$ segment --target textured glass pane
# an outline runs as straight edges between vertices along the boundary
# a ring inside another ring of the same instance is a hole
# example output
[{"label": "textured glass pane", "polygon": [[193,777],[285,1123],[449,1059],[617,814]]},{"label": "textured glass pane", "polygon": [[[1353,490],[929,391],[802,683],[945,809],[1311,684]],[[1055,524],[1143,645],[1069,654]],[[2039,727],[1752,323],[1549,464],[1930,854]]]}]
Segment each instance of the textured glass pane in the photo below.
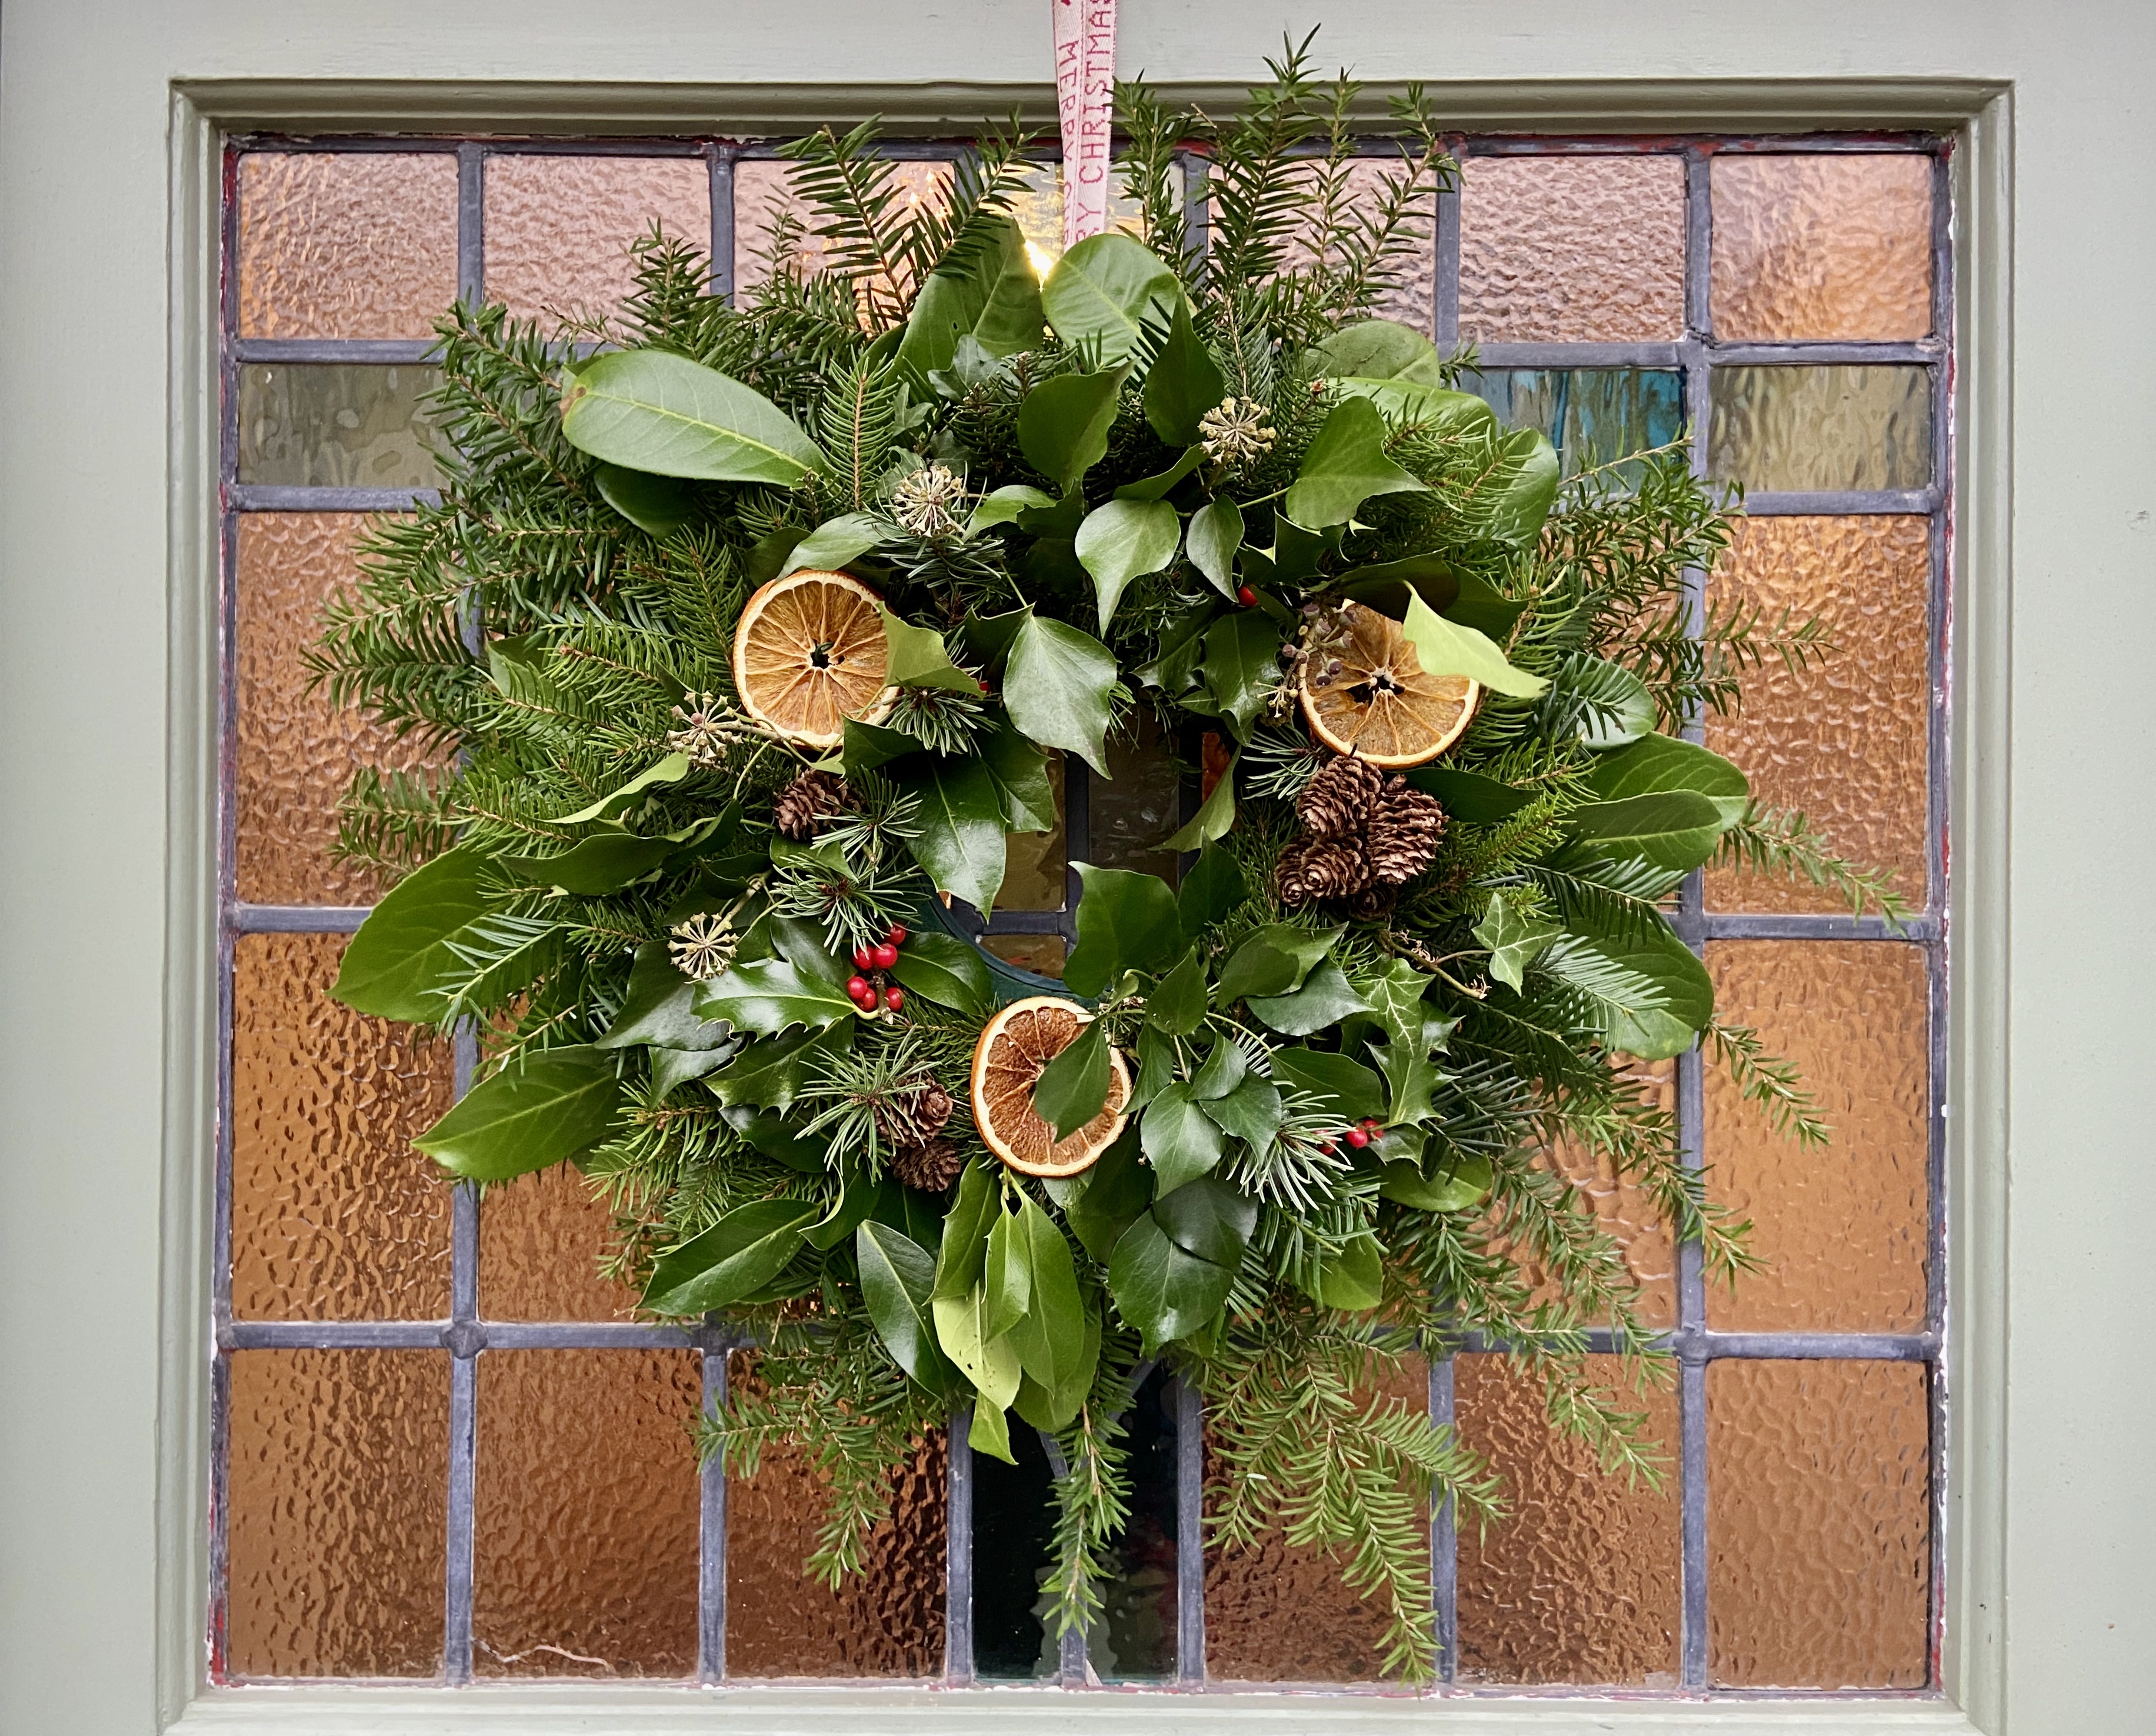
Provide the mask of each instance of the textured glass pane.
[{"label": "textured glass pane", "polygon": [[1483,342],[1605,342],[1679,338],[1684,331],[1685,197],[1683,162],[1676,156],[1472,157],[1462,167],[1460,317],[1462,338]]},{"label": "textured glass pane", "polygon": [[1064,907],[1066,890],[1065,765],[1062,753],[1051,750],[1048,754],[1048,775],[1054,794],[1056,826],[1049,832],[1008,834],[1005,876],[994,901],[994,908],[1033,911],[1059,911]]},{"label": "textured glass pane", "polygon": [[327,998],[346,939],[343,935],[241,935],[235,942],[232,1050],[232,1299],[236,1318],[444,1318],[449,1311],[450,1189],[434,1164],[408,1144],[450,1107],[454,1060],[449,1043],[412,1026],[362,1016]]},{"label": "textured glass pane", "polygon": [[372,902],[382,888],[374,872],[332,860],[337,804],[358,764],[410,771],[444,763],[447,754],[421,755],[354,711],[337,711],[321,691],[311,691],[303,656],[321,633],[322,608],[357,583],[354,545],[371,520],[356,514],[245,514],[238,519],[235,686],[236,881],[239,898],[259,903],[355,904]]},{"label": "textured glass pane", "polygon": [[[1358,1597],[1341,1579],[1342,1564],[1318,1548],[1288,1545],[1276,1529],[1250,1549],[1208,1549],[1205,1574],[1205,1643],[1208,1675],[1215,1681],[1376,1682],[1388,1618],[1382,1603]],[[1428,1403],[1428,1370],[1420,1358],[1409,1358],[1399,1370],[1384,1374],[1373,1390],[1420,1409]],[[1225,1474],[1208,1442],[1207,1473],[1209,1513],[1219,1504],[1215,1479]]]},{"label": "textured glass pane", "polygon": [[1471,372],[1462,378],[1462,388],[1483,398],[1509,424],[1538,429],[1557,445],[1565,474],[1569,475],[1629,455],[1667,445],[1682,436],[1685,414],[1683,375],[1679,371],[1584,369],[1581,370],[1504,370]]},{"label": "textured glass pane", "polygon": [[701,1403],[700,1354],[690,1350],[490,1351],[479,1358],[473,1621],[475,1670],[482,1676],[685,1677],[696,1669],[700,1486],[690,1425]]},{"label": "textured glass pane", "polygon": [[[1774,657],[1743,675],[1742,708],[1733,716],[1706,718],[1706,744],[1743,765],[1762,804],[1804,813],[1833,852],[1860,865],[1894,871],[1893,889],[1917,907],[1927,900],[1928,619],[1930,564],[1928,521],[1915,516],[1740,519],[1732,548],[1710,581],[1710,599],[1722,610],[1758,606],[1769,630],[1788,613],[1792,625],[1814,617],[1824,622],[1835,649],[1804,670],[1792,672]],[[1846,911],[1848,901],[1830,891],[1788,879],[1713,868],[1705,881],[1709,908],[1740,911]]]},{"label": "textured glass pane", "polygon": [[1719,1686],[1919,1688],[1928,1683],[1931,1534],[1927,1369],[1900,1363],[1719,1360],[1708,1369],[1709,1678]]},{"label": "textured glass pane", "polygon": [[1149,708],[1134,712],[1130,726],[1109,737],[1106,780],[1094,776],[1089,782],[1090,862],[1094,865],[1151,873],[1174,883],[1179,872],[1176,856],[1155,847],[1177,830],[1181,823],[1178,810],[1182,773],[1171,739],[1164,736]]},{"label": "textured glass pane", "polygon": [[[1321,263],[1307,237],[1328,226],[1336,239],[1323,249],[1323,264],[1337,270],[1342,263],[1341,247],[1368,241],[1367,224],[1382,221],[1382,212],[1404,172],[1400,158],[1394,157],[1353,159],[1346,164],[1344,176],[1327,187],[1321,165],[1312,164],[1297,173],[1312,199],[1283,242],[1284,265],[1291,270]],[[1397,235],[1398,245],[1384,263],[1388,283],[1370,310],[1373,315],[1401,321],[1427,333],[1433,328],[1434,310],[1435,202],[1434,197],[1419,194],[1407,203]],[[1209,203],[1209,221],[1218,224],[1220,209],[1217,199]]]},{"label": "textured glass pane", "polygon": [[[1026,189],[1014,198],[1010,209],[1029,245],[1029,254],[1043,274],[1063,252],[1065,214],[1060,163],[1032,163],[1026,172]],[[1120,170],[1110,174],[1109,226],[1137,236],[1142,230],[1141,203],[1125,195]],[[1182,174],[1179,167],[1170,169],[1170,181],[1179,201],[1182,193]]]},{"label": "textured glass pane", "polygon": [[985,950],[1008,963],[1043,976],[1060,979],[1067,957],[1068,945],[1063,936],[1054,934],[983,935],[979,943]]},{"label": "textured glass pane", "polygon": [[1780,156],[1717,156],[1710,170],[1713,225],[1711,304],[1713,333],[1724,340],[1907,340],[1924,336],[1932,328],[1932,158],[1901,154],[1815,154]]},{"label": "textured glass pane", "polygon": [[449,1358],[436,1351],[245,1350],[230,1357],[227,1496],[228,1556],[223,1668],[231,1677],[430,1676],[439,1671],[444,1630]]},{"label": "textured glass pane", "polygon": [[379,339],[427,338],[457,292],[457,162],[452,153],[248,152],[239,165],[239,333],[248,337]]},{"label": "textured glass pane", "polygon": [[480,1308],[485,1318],[508,1320],[604,1321],[629,1318],[634,1312],[639,1292],[601,1275],[601,1261],[613,1251],[616,1242],[611,1211],[574,1166],[564,1163],[485,1189],[480,1215]]},{"label": "textured glass pane", "polygon": [[[1666,1224],[1636,1176],[1617,1176],[1612,1159],[1569,1142],[1559,1142],[1540,1159],[1557,1169],[1587,1195],[1601,1230],[1617,1240],[1629,1272],[1642,1291],[1637,1305],[1643,1323],[1659,1327],[1676,1324],[1675,1245]],[[1664,1063],[1637,1069],[1638,1082],[1665,1112],[1674,1111],[1674,1064]],[[1538,1286],[1537,1300],[1558,1301],[1560,1292],[1532,1258],[1524,1265],[1527,1276]]]},{"label": "textured glass pane", "polygon": [[1039,1433],[1014,1418],[1009,1433],[1015,1465],[979,1453],[973,1455],[973,1614],[975,1671],[984,1680],[1055,1678],[1060,1668],[1060,1647],[1045,1623],[1049,1594],[1044,1590],[1053,1536],[1052,1472]]},{"label": "textured glass pane", "polygon": [[726,1663],[729,1677],[937,1677],[944,1672],[947,1447],[941,1433],[922,1443],[896,1482],[891,1518],[870,1536],[859,1574],[848,1575],[835,1591],[806,1576],[803,1564],[815,1548],[826,1493],[813,1466],[796,1450],[767,1451],[755,1478],[730,1482],[727,1494]]},{"label": "textured glass pane", "polygon": [[1115,1549],[1113,1577],[1102,1589],[1105,1611],[1091,1640],[1088,1656],[1094,1672],[1104,1680],[1158,1682],[1174,1677],[1178,1662],[1177,1508],[1178,1436],[1174,1389],[1165,1371],[1156,1369],[1140,1388],[1124,1421],[1132,1487],[1129,1521]]},{"label": "textured glass pane", "polygon": [[504,303],[519,317],[537,319],[550,331],[565,318],[613,316],[634,285],[629,244],[658,223],[667,236],[707,254],[711,242],[709,168],[701,159],[495,155],[486,161],[485,185],[485,287],[488,300]]},{"label": "textured glass pane", "polygon": [[1676,1686],[1681,1616],[1680,1522],[1674,1466],[1678,1442],[1673,1392],[1635,1393],[1614,1357],[1589,1358],[1594,1377],[1625,1408],[1644,1410],[1670,1473],[1661,1492],[1599,1470],[1594,1451],[1553,1430],[1546,1414],[1543,1381],[1499,1355],[1464,1355],[1455,1359],[1455,1414],[1463,1445],[1485,1456],[1502,1482],[1507,1515],[1485,1534],[1464,1527],[1457,1550],[1460,1679],[1476,1682],[1620,1684],[1666,1689]]},{"label": "textured glass pane", "polygon": [[1711,374],[1710,469],[1712,476],[1761,491],[1917,490],[1932,480],[1929,372],[1919,366],[1716,367]]},{"label": "textured glass pane", "polygon": [[1727,1330],[1917,1331],[1925,1325],[1928,1228],[1928,999],[1925,961],[1918,947],[1897,942],[1756,941],[1710,942],[1706,952],[1721,1020],[1756,1027],[1767,1050],[1795,1065],[1833,1133],[1825,1148],[1802,1148],[1776,1133],[1757,1107],[1743,1102],[1723,1069],[1707,1069],[1704,1152],[1712,1192],[1753,1225],[1748,1245],[1764,1261],[1764,1271],[1708,1291],[1709,1324]]},{"label": "textured glass pane", "polygon": [[[832,242],[813,233],[824,223],[793,191],[791,182],[794,166],[783,162],[748,161],[737,163],[735,172],[735,270],[737,294],[745,295],[764,283],[777,269],[793,268],[811,276],[826,269]],[[910,208],[926,199],[940,199],[953,171],[948,163],[916,162],[897,164],[895,180],[901,208]],[[782,218],[798,218],[800,226],[789,238],[780,235]]]},{"label": "textured glass pane", "polygon": [[439,479],[429,450],[421,400],[439,382],[439,371],[431,367],[363,364],[285,364],[245,365],[240,369],[238,480],[244,484],[367,488],[433,487]]}]

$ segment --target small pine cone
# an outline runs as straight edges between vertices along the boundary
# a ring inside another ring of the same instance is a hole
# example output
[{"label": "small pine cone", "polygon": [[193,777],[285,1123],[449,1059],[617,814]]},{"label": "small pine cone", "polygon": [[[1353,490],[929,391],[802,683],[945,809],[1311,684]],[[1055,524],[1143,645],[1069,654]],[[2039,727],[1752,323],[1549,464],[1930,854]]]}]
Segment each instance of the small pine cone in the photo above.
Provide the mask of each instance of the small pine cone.
[{"label": "small pine cone", "polygon": [[1389,915],[1397,901],[1398,887],[1374,882],[1363,890],[1337,903],[1337,907],[1341,914],[1353,920],[1374,920]]},{"label": "small pine cone", "polygon": [[851,810],[852,804],[844,780],[829,772],[812,770],[802,772],[777,798],[773,820],[779,832],[793,840],[803,841],[814,836],[823,822],[837,818]]},{"label": "small pine cone", "polygon": [[1306,830],[1317,839],[1352,839],[1362,834],[1385,785],[1383,773],[1358,758],[1346,757],[1333,759],[1314,775],[1297,799],[1297,813]]},{"label": "small pine cone", "polygon": [[895,1153],[891,1163],[891,1174],[903,1186],[927,1193],[942,1193],[956,1182],[965,1168],[965,1158],[953,1141],[937,1136],[918,1146],[906,1148]]},{"label": "small pine cone", "polygon": [[953,1099],[942,1085],[931,1081],[876,1103],[871,1110],[880,1137],[896,1148],[902,1149],[923,1145],[940,1133],[953,1110]]},{"label": "small pine cone", "polygon": [[1307,838],[1289,847],[1281,859],[1276,875],[1277,892],[1282,905],[1295,906],[1348,897],[1363,890],[1370,882],[1368,866],[1360,841]]},{"label": "small pine cone", "polygon": [[1394,776],[1386,785],[1369,818],[1368,831],[1368,858],[1373,878],[1379,883],[1398,886],[1414,878],[1434,860],[1445,823],[1445,814],[1436,799],[1408,786],[1401,777]]}]

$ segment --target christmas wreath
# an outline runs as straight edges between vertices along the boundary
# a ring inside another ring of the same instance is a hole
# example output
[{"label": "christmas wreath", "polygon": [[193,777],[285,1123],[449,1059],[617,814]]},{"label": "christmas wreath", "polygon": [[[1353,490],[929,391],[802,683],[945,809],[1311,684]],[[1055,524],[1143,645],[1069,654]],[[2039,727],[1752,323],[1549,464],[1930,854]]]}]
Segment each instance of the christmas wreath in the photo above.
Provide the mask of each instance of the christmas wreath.
[{"label": "christmas wreath", "polygon": [[[1585,1329],[1612,1327],[1633,1380],[1665,1378],[1620,1251],[1553,1154],[1568,1148],[1625,1177],[1722,1272],[1746,1256],[1681,1155],[1651,1066],[1701,1041],[1785,1130],[1820,1138],[1799,1085],[1745,1030],[1716,1023],[1709,976],[1664,915],[1683,876],[1714,856],[1878,894],[1788,816],[1756,811],[1741,769],[1678,734],[1760,657],[1817,655],[1815,631],[1690,600],[1727,540],[1728,510],[1666,450],[1568,479],[1543,434],[1503,426],[1422,332],[1378,315],[1449,164],[1419,98],[1398,104],[1394,161],[1375,187],[1351,179],[1353,92],[1290,57],[1233,120],[1173,111],[1142,85],[1116,90],[1136,230],[1084,239],[1039,275],[1009,211],[1027,165],[1017,130],[990,133],[938,201],[909,203],[868,127],[793,147],[824,265],[805,268],[801,223],[781,223],[762,288],[740,306],[708,293],[704,259],[655,231],[635,247],[638,290],[621,318],[547,339],[497,306],[459,306],[440,326],[440,502],[381,523],[314,656],[317,678],[454,768],[355,778],[341,848],[401,876],[349,944],[335,993],[362,1012],[479,1032],[480,1081],[417,1145],[459,1179],[489,1184],[567,1161],[608,1195],[621,1230],[614,1265],[657,1317],[732,1316],[758,1363],[705,1427],[704,1448],[747,1475],[773,1442],[806,1450],[830,1497],[812,1571],[855,1569],[900,1465],[963,1409],[973,1450],[1008,1458],[1012,1415],[1060,1441],[1050,1626],[1091,1621],[1128,1494],[1120,1420],[1140,1374],[1162,1359],[1204,1395],[1210,1538],[1233,1548],[1274,1528],[1334,1551],[1349,1582],[1390,1610],[1388,1669],[1430,1670],[1429,1504],[1487,1518],[1502,1498],[1485,1466],[1416,1407],[1373,1395],[1385,1364],[1476,1337],[1540,1374],[1552,1418],[1632,1474],[1656,1474],[1637,1408],[1589,1379]],[[1009,835],[1055,825],[1051,752],[1107,771],[1106,744],[1143,709],[1205,770],[1178,881],[1088,865],[1063,981],[1017,985],[951,914],[994,904]],[[1194,141],[1209,159],[1209,222],[1199,246],[1173,167]]]}]

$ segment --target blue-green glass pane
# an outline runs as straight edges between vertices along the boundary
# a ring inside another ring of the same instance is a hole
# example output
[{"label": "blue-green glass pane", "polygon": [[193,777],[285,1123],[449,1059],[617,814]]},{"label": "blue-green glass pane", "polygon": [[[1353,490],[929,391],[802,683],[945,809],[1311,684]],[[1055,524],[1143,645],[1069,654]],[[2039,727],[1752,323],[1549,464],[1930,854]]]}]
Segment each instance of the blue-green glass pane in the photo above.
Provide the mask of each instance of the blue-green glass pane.
[{"label": "blue-green glass pane", "polygon": [[238,480],[257,485],[386,489],[436,486],[439,480],[427,442],[422,399],[440,383],[439,370],[409,364],[248,364],[240,370]]},{"label": "blue-green glass pane", "polygon": [[1518,369],[1471,372],[1463,377],[1462,386],[1488,403],[1501,419],[1510,425],[1535,428],[1549,438],[1559,453],[1564,475],[1568,475],[1679,440],[1684,433],[1684,376],[1680,371],[1622,369]]},{"label": "blue-green glass pane", "polygon": [[1922,489],[1931,481],[1932,417],[1928,369],[1913,365],[1832,367],[1730,367],[1713,369],[1710,386],[1709,462],[1714,477],[1760,491],[1904,490]]}]

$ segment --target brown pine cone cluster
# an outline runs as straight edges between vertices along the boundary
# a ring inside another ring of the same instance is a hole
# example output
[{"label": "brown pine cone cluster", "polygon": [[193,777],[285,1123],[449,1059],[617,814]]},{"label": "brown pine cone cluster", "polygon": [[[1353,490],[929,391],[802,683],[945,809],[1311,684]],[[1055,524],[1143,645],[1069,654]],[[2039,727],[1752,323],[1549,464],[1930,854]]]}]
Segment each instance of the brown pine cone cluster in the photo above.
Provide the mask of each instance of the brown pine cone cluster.
[{"label": "brown pine cone cluster", "polygon": [[958,1177],[965,1161],[955,1143],[940,1136],[955,1107],[948,1091],[932,1080],[892,1095],[873,1107],[872,1112],[879,1136],[893,1148],[890,1163],[892,1174],[905,1186],[927,1192],[944,1192]]},{"label": "brown pine cone cluster", "polygon": [[1445,823],[1444,811],[1436,799],[1354,757],[1334,759],[1313,777],[1297,801],[1297,811],[1306,835],[1288,848],[1281,859],[1276,881],[1284,906],[1330,902],[1344,906],[1347,914],[1362,918],[1382,915],[1391,907],[1397,890],[1434,860]]},{"label": "brown pine cone cluster", "polygon": [[891,1174],[903,1186],[927,1193],[944,1193],[958,1179],[965,1166],[965,1157],[953,1141],[938,1136],[920,1146],[905,1148],[894,1154],[891,1165]]},{"label": "brown pine cone cluster", "polygon": [[800,773],[776,799],[773,819],[778,829],[791,840],[804,841],[813,837],[825,822],[839,819],[853,809],[844,780],[832,773],[809,769]]}]

